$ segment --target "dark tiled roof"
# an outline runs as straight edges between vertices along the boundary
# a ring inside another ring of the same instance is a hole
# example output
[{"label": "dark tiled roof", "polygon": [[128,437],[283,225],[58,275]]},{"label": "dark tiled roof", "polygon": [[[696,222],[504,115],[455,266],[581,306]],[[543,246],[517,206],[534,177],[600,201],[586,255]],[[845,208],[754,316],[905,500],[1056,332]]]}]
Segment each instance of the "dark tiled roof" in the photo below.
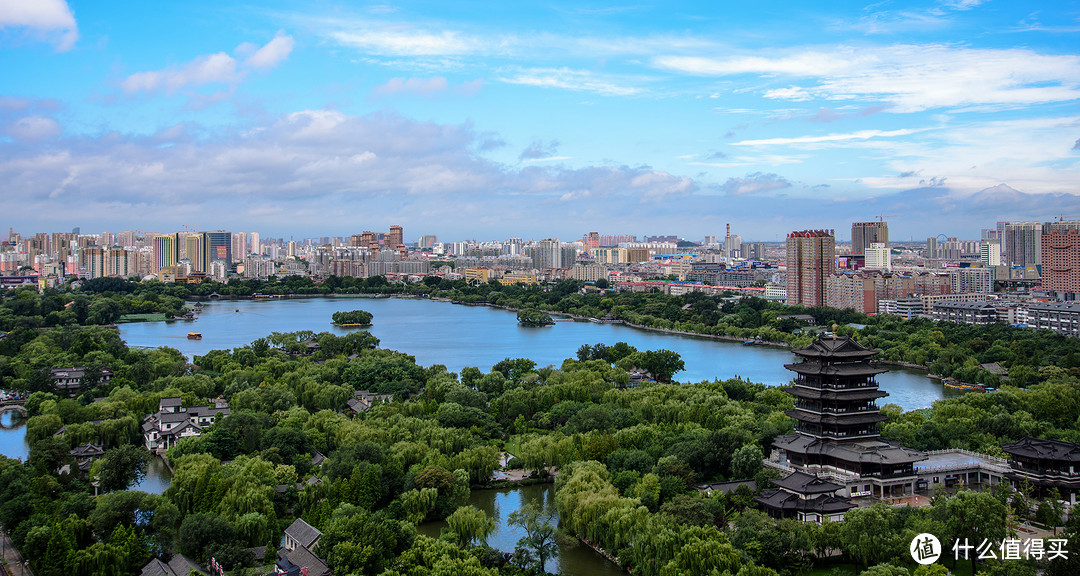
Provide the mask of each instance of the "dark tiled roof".
[{"label": "dark tiled roof", "polygon": [[322,534],[321,532],[298,517],[284,532],[302,546],[308,548],[314,544]]},{"label": "dark tiled roof", "polygon": [[787,410],[785,414],[800,421],[818,424],[833,425],[841,425],[872,424],[887,421],[888,417],[877,412],[863,413],[853,412],[837,414],[829,414],[831,413],[820,414],[799,410]]},{"label": "dark tiled roof", "polygon": [[792,350],[797,355],[808,358],[824,358],[834,360],[846,360],[868,358],[878,353],[880,351],[866,348],[849,337],[839,337],[835,338],[816,338],[809,346]]},{"label": "dark tiled roof", "polygon": [[817,388],[795,385],[780,388],[784,391],[798,398],[853,401],[858,400],[872,400],[888,396],[889,394],[874,387],[860,387],[839,389],[827,388]]},{"label": "dark tiled roof", "polygon": [[175,554],[168,564],[169,567],[176,576],[185,576],[192,571],[202,574],[206,574],[206,572],[196,563],[182,554]]},{"label": "dark tiled roof", "polygon": [[773,442],[774,447],[801,454],[823,454],[845,462],[871,463],[893,465],[918,462],[927,458],[925,453],[880,441],[870,441],[858,443],[842,444],[820,440],[810,436],[795,433],[777,437]]},{"label": "dark tiled roof", "polygon": [[887,372],[887,369],[877,368],[866,362],[823,363],[814,361],[807,361],[793,364],[785,364],[785,368],[800,374],[811,375],[844,376],[871,376]]},{"label": "dark tiled roof", "polygon": [[77,458],[82,457],[91,457],[100,456],[104,454],[102,446],[91,443],[87,443],[87,444],[79,446],[69,452],[72,456]]},{"label": "dark tiled roof", "polygon": [[829,514],[847,511],[857,506],[848,500],[849,499],[826,495],[822,495],[806,500],[800,498],[796,495],[780,489],[767,489],[754,499],[768,508],[783,511],[815,512],[821,514]]},{"label": "dark tiled roof", "polygon": [[784,478],[770,480],[776,486],[800,494],[823,494],[832,493],[843,488],[843,486],[824,480],[814,475],[796,471]]},{"label": "dark tiled roof", "polygon": [[1054,440],[1046,440],[1026,437],[1018,441],[1000,445],[1002,450],[1014,456],[1052,460],[1075,462],[1080,462],[1080,444]]},{"label": "dark tiled roof", "polygon": [[181,407],[181,397],[166,397],[161,399],[159,405],[162,407]]},{"label": "dark tiled roof", "polygon": [[[325,562],[305,547],[299,547],[292,551],[280,550],[278,554],[280,558],[276,565],[288,573],[289,568],[296,567],[301,569],[308,568],[307,576],[327,576],[331,572]],[[302,573],[298,569],[297,573]]]}]

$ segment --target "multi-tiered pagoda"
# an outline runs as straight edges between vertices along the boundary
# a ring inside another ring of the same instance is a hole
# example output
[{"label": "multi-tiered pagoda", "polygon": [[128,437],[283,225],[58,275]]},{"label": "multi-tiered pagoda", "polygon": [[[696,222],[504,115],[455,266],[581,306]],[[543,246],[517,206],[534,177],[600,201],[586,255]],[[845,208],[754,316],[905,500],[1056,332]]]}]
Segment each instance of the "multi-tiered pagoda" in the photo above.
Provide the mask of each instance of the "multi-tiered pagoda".
[{"label": "multi-tiered pagoda", "polygon": [[777,438],[774,443],[782,463],[802,473],[824,475],[842,485],[835,495],[844,497],[867,496],[886,498],[913,494],[917,481],[913,464],[926,458],[925,454],[881,440],[877,425],[888,418],[881,414],[876,401],[888,394],[879,390],[874,377],[887,371],[870,363],[870,359],[879,351],[865,348],[850,337],[817,338],[810,346],[793,351],[802,361],[784,367],[798,374],[786,391],[795,397],[795,409],[786,413],[796,420],[795,433]]}]

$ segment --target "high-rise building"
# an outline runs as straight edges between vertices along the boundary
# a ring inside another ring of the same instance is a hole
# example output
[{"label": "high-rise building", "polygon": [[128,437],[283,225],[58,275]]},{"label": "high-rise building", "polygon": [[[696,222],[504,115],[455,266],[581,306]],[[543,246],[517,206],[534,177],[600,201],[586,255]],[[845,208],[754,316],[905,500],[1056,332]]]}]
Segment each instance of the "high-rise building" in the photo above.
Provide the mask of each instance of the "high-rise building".
[{"label": "high-rise building", "polygon": [[127,250],[122,246],[118,245],[114,245],[106,252],[105,274],[109,276],[116,276],[126,278],[129,274],[129,262]]},{"label": "high-rise building", "polygon": [[558,239],[549,239],[542,240],[532,247],[532,252],[533,266],[538,269],[553,268],[563,268],[562,258],[561,243]]},{"label": "high-rise building", "polygon": [[297,257],[297,243],[291,239],[287,244],[287,257],[292,258]]},{"label": "high-rise building", "polygon": [[600,245],[600,236],[598,232],[592,231],[594,232],[589,232],[583,240],[584,246],[586,250],[594,248],[598,248]]},{"label": "high-rise building", "polygon": [[262,248],[260,240],[260,236],[258,232],[252,232],[250,236],[250,254],[254,254],[258,255],[263,253]]},{"label": "high-rise building", "polygon": [[939,258],[939,243],[937,237],[928,237],[926,243],[926,258],[931,260]]},{"label": "high-rise building", "polygon": [[197,272],[207,272],[207,240],[206,233],[192,233],[185,238],[185,258],[190,261],[192,271]]},{"label": "high-rise building", "polygon": [[866,250],[874,243],[881,243],[887,246],[889,242],[888,227],[888,223],[883,221],[878,222],[857,222],[852,224],[851,233],[852,245],[850,254],[855,255],[864,255]]},{"label": "high-rise building", "polygon": [[886,244],[879,242],[874,242],[864,249],[865,261],[865,268],[875,270],[888,271],[892,271],[891,258],[891,251]]},{"label": "high-rise building", "polygon": [[729,259],[738,258],[742,257],[742,240],[740,235],[730,235],[726,236],[726,240],[724,252]]},{"label": "high-rise building", "polygon": [[985,240],[980,245],[980,262],[986,266],[1001,266],[1001,247],[999,241],[993,240]]},{"label": "high-rise building", "polygon": [[431,249],[438,241],[437,235],[423,235],[420,239],[419,244],[420,249]]},{"label": "high-rise building", "polygon": [[103,247],[98,245],[91,245],[84,249],[87,265],[87,269],[88,277],[92,279],[106,276],[106,268],[105,251]]},{"label": "high-rise building", "polygon": [[152,248],[153,260],[152,273],[156,275],[164,267],[175,266],[178,261],[177,244],[177,237],[174,235],[156,235],[153,239]]},{"label": "high-rise building", "polygon": [[241,260],[248,254],[247,239],[247,232],[238,232],[232,234],[232,249],[231,253],[234,258]]},{"label": "high-rise building", "polygon": [[209,271],[209,263],[215,260],[224,260],[227,267],[231,267],[233,262],[232,243],[232,233],[220,230],[205,233],[206,239],[206,253],[205,260],[207,268],[203,271]]},{"label": "high-rise building", "polygon": [[390,227],[389,236],[387,242],[387,247],[393,250],[399,250],[404,247],[403,236],[403,227],[396,225]]},{"label": "high-rise building", "polygon": [[1041,265],[1042,261],[1041,250],[1041,241],[1043,229],[1043,224],[1039,222],[1017,222],[1006,225],[1005,244],[1007,248],[1006,259],[1007,265],[1011,267],[1024,267]]},{"label": "high-rise building", "polygon": [[1080,293],[1080,231],[1073,229],[1069,230],[1053,229],[1046,234],[1042,236],[1042,285],[1045,290],[1063,293]]},{"label": "high-rise building", "polygon": [[835,238],[832,230],[806,230],[790,233],[787,238],[786,270],[787,286],[787,303],[792,304],[799,304],[807,306],[825,306],[826,295],[825,280],[827,276],[835,271]]}]

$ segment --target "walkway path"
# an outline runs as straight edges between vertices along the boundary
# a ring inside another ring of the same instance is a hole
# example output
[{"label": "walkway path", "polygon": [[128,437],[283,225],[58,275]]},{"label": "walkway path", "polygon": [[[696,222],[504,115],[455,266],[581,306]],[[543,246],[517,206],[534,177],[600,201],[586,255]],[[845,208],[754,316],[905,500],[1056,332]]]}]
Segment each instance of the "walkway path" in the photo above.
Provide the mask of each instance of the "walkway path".
[{"label": "walkway path", "polygon": [[6,562],[6,571],[9,576],[33,576],[31,571],[24,563],[24,559],[8,536],[6,532],[0,529],[0,549]]}]

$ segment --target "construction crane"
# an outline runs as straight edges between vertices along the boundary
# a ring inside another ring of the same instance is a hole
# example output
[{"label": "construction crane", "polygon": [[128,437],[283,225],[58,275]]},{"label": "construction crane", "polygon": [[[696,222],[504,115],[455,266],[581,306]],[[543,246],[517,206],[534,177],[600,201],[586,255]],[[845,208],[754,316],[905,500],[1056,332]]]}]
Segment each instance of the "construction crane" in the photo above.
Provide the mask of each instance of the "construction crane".
[{"label": "construction crane", "polygon": [[880,214],[876,216],[879,220],[879,222],[884,222],[884,218],[902,217],[904,215],[888,215]]}]

